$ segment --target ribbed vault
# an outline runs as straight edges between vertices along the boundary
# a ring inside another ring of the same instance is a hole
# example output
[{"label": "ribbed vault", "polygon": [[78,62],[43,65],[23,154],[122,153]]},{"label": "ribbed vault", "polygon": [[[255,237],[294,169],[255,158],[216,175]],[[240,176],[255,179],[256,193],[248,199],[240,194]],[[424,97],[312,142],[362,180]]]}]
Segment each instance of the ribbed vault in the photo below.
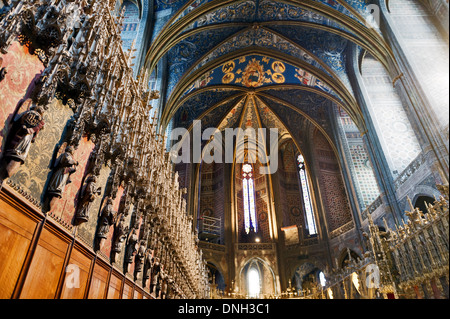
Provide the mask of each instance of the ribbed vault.
[{"label": "ribbed vault", "polygon": [[[363,134],[367,130],[363,116],[354,96],[349,74],[349,62],[356,58],[352,52],[361,53],[367,51],[395,74],[397,69],[390,50],[380,35],[379,30],[368,24],[370,13],[367,0],[337,0],[333,1],[295,0],[274,1],[270,0],[203,0],[175,1],[157,0],[155,10],[165,14],[165,18],[157,21],[152,36],[153,40],[146,57],[145,70],[149,75],[164,59],[167,85],[164,95],[164,106],[160,115],[161,130],[165,130],[169,126],[190,128],[194,120],[203,120],[203,126],[218,127],[221,123],[237,105],[250,95],[277,115],[282,126],[293,132],[293,137],[299,134],[297,125],[286,122],[287,118],[302,118],[320,129],[326,136],[330,136],[326,113],[338,107],[346,111]],[[317,112],[317,103],[327,105]]]}]

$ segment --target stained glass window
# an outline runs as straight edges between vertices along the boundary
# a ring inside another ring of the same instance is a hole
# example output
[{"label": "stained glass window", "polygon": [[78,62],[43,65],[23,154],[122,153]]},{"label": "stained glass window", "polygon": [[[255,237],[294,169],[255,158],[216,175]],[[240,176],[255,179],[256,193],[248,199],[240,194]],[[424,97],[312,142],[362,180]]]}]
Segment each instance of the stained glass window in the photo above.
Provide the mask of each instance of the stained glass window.
[{"label": "stained glass window", "polygon": [[243,173],[243,190],[244,210],[244,214],[245,230],[248,235],[251,231],[253,227],[253,232],[257,232],[256,210],[255,205],[255,195],[253,173],[253,167],[249,164],[245,164],[242,169]]},{"label": "stained glass window", "polygon": [[248,273],[248,294],[250,298],[258,298],[260,294],[261,290],[260,280],[260,275],[259,271],[255,268],[251,268]]},{"label": "stained glass window", "polygon": [[309,233],[309,235],[316,235],[317,231],[315,222],[313,209],[311,200],[310,191],[304,157],[300,154],[298,158],[299,170],[300,180],[302,189],[303,201],[306,214],[307,225]]},{"label": "stained glass window", "polygon": [[324,273],[322,272],[320,272],[319,275],[319,279],[322,287],[325,287],[327,283],[327,281]]}]

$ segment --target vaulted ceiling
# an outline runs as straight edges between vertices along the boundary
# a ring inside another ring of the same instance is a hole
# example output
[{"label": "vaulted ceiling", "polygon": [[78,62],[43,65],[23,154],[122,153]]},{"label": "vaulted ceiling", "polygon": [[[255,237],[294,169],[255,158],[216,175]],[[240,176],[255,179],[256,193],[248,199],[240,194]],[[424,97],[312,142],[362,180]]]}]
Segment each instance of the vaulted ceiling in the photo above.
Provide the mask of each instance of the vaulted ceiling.
[{"label": "vaulted ceiling", "polygon": [[288,132],[296,140],[300,123],[308,122],[322,131],[327,137],[331,135],[327,112],[332,112],[333,105],[344,109],[363,133],[366,129],[364,119],[353,92],[348,74],[350,46],[356,46],[356,52],[367,51],[388,68],[397,68],[391,52],[376,28],[370,28],[367,23],[367,10],[368,0],[199,0],[156,0],[156,16],[162,17],[155,23],[152,44],[146,56],[146,67],[151,74],[164,56],[167,63],[167,89],[165,93],[165,105],[161,115],[161,124],[164,129],[173,118],[175,127],[191,128],[194,120],[201,119],[203,127],[232,127],[246,122],[247,113],[252,109],[258,114],[258,126],[277,127],[283,132]]}]

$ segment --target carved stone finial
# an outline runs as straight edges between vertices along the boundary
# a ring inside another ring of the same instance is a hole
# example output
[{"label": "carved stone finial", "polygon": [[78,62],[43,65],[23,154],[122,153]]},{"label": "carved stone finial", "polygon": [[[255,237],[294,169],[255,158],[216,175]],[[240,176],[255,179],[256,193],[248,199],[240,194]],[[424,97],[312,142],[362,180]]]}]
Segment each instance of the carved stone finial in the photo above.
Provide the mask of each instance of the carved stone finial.
[{"label": "carved stone finial", "polygon": [[150,100],[155,100],[160,98],[160,92],[156,90],[154,90],[150,92]]},{"label": "carved stone finial", "polygon": [[449,186],[448,184],[446,185],[437,185],[437,188],[441,194],[443,198],[447,201],[449,201]]}]

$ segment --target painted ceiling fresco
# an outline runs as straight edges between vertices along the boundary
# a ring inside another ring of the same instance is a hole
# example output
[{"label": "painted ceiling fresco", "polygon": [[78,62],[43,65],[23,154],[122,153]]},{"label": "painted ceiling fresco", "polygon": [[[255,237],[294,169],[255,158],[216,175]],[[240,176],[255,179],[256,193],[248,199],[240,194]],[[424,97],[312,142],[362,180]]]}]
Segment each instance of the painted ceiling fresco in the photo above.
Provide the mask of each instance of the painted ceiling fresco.
[{"label": "painted ceiling fresco", "polygon": [[238,1],[227,6],[224,6],[215,11],[207,13],[203,15],[195,21],[191,22],[184,30],[184,32],[188,31],[192,29],[208,25],[233,22],[253,22],[282,21],[298,21],[309,22],[332,27],[339,29],[343,31],[349,31],[337,23],[333,20],[325,17],[312,11],[304,9],[302,7],[276,1],[268,0],[245,0]]},{"label": "painted ceiling fresco", "polygon": [[[207,13],[203,15],[196,21],[191,23],[190,28],[197,27],[205,24],[229,21],[252,21],[295,20],[312,22],[342,28],[330,18],[326,18],[315,12],[302,7],[300,1],[294,1],[290,4],[271,0],[245,0],[237,1],[230,5],[225,5],[216,11]],[[157,17],[159,17],[159,26],[154,31],[154,37],[162,30],[165,24],[172,25],[190,13],[210,3],[219,2],[211,0],[156,0],[156,7]],[[361,16],[367,16],[367,0],[348,0],[344,1],[330,0],[310,0],[327,6],[339,12],[344,14],[361,23],[361,19],[349,10],[348,7],[352,8]]]},{"label": "painted ceiling fresco", "polygon": [[[304,135],[304,123],[308,121],[314,123],[315,127],[320,127],[323,132],[331,135],[331,126],[327,113],[331,111],[332,106],[328,100],[307,92],[304,96],[297,95],[298,100],[294,106],[286,101],[272,97],[268,94],[257,94],[238,98],[227,104],[221,105],[209,113],[197,118],[202,120],[202,133],[207,128],[212,127],[216,127],[221,131],[228,129],[234,129],[239,127],[245,130],[252,127],[255,131],[261,128],[269,129],[274,128],[278,129],[279,138],[293,138],[297,141],[299,145],[306,143]],[[315,104],[311,108],[311,102]]]},{"label": "painted ceiling fresco", "polygon": [[186,92],[186,94],[190,93],[196,89],[202,88],[207,86],[222,85],[240,86],[248,88],[259,88],[264,86],[280,84],[288,84],[306,86],[318,89],[331,94],[333,93],[332,89],[317,77],[301,68],[289,64],[266,56],[256,55],[250,55],[248,56],[243,56],[237,59],[226,62],[212,71],[208,72],[205,79],[201,78],[201,81],[193,84]]},{"label": "painted ceiling fresco", "polygon": [[331,74],[325,67],[321,61],[317,59],[310,53],[307,50],[282,36],[277,34],[271,30],[262,27],[260,28],[247,28],[241,32],[235,34],[224,43],[220,45],[205,56],[197,64],[194,69],[195,70],[203,66],[207,63],[224,55],[249,47],[258,47],[277,50],[290,55],[303,61],[327,73],[331,76]]},{"label": "painted ceiling fresco", "polygon": [[167,68],[167,84],[165,92],[165,107],[162,111],[162,123],[165,128],[172,119],[172,126],[189,128],[194,120],[201,119],[208,125],[218,127],[237,126],[249,111],[248,104],[261,115],[259,125],[264,126],[274,125],[286,131],[296,131],[296,126],[292,119],[303,118],[326,131],[330,129],[326,114],[333,103],[344,107],[357,123],[358,111],[348,73],[349,59],[354,58],[350,53],[365,50],[383,50],[371,47],[378,32],[367,28],[366,23],[368,0],[288,0],[282,1],[264,0],[155,0],[155,21],[151,46],[147,56],[150,70],[164,57]]}]

